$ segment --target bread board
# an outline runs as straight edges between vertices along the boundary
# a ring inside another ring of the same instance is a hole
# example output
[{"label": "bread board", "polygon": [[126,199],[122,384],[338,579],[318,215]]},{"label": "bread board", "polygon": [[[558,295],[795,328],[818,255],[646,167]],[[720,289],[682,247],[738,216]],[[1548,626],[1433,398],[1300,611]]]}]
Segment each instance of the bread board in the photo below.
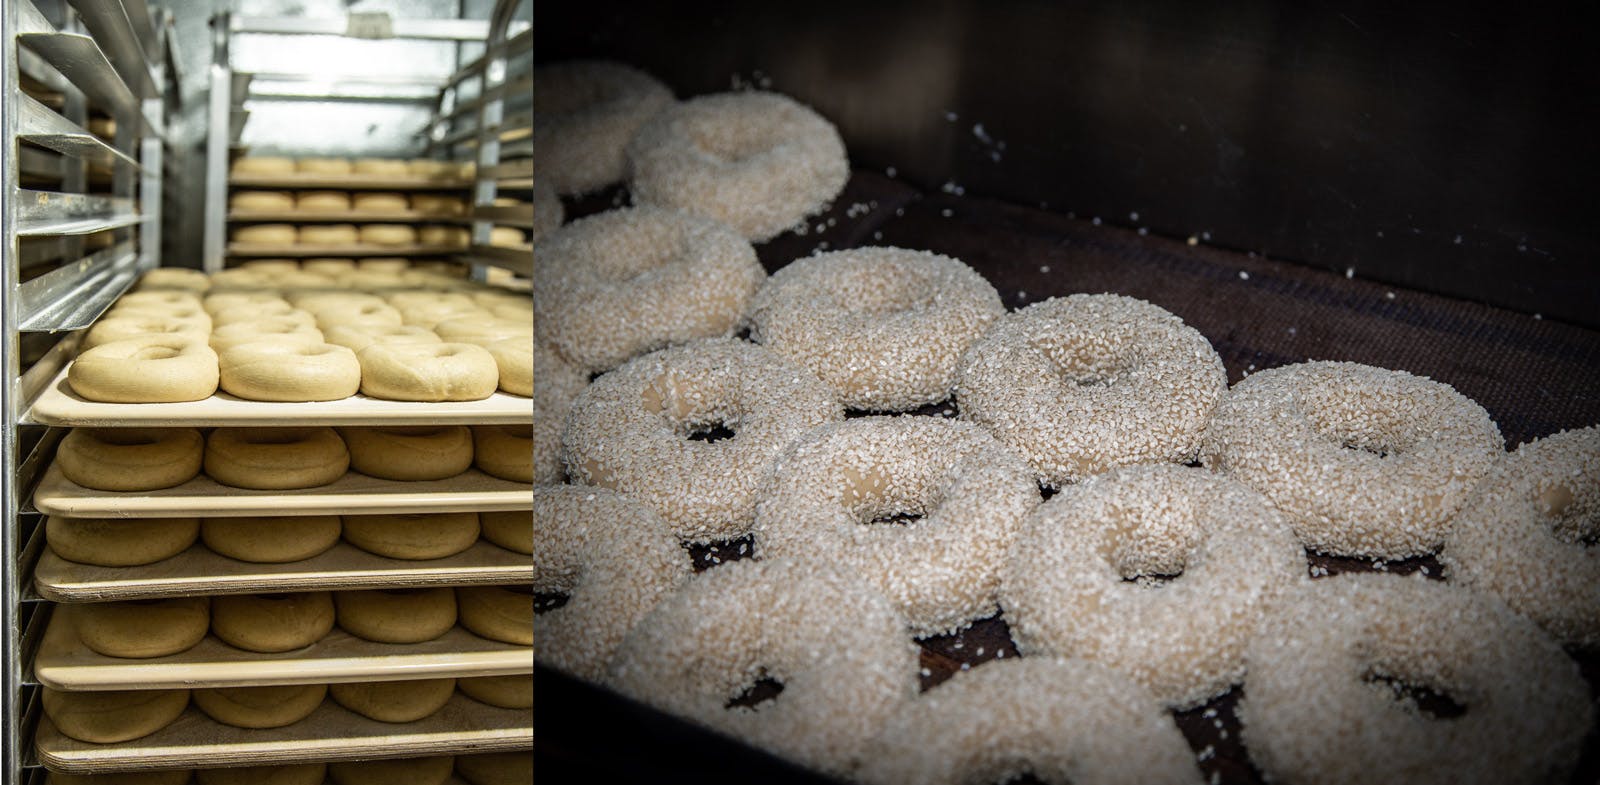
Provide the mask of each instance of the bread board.
[{"label": "bread board", "polygon": [[372,514],[517,510],[532,509],[532,485],[494,478],[473,468],[449,479],[407,482],[377,479],[353,472],[326,486],[299,490],[249,490],[223,486],[203,474],[174,488],[137,492],[111,492],[88,489],[66,480],[58,464],[52,463],[32,496],[35,509],[44,514],[77,517],[134,518],[163,517],[234,517],[267,515]]},{"label": "bread board", "polygon": [[295,562],[272,564],[249,563],[222,556],[197,543],[181,553],[152,564],[127,567],[104,567],[67,561],[45,548],[34,570],[34,586],[42,598],[55,602],[68,603],[205,595],[442,586],[527,584],[533,580],[532,557],[504,549],[482,539],[463,552],[444,558],[413,561],[382,557],[341,542],[322,554]]},{"label": "bread board", "polygon": [[381,644],[357,638],[337,627],[317,643],[289,652],[270,654],[239,650],[208,634],[198,645],[177,654],[147,659],[114,658],[95,653],[80,643],[76,629],[78,608],[64,605],[56,609],[41,640],[33,665],[34,676],[43,686],[66,691],[199,688],[518,675],[533,672],[533,648],[484,639],[458,626],[435,640],[414,644]]},{"label": "bread board", "polygon": [[533,711],[490,707],[458,693],[438,712],[417,722],[393,724],[372,720],[349,711],[328,700],[303,721],[277,729],[241,729],[217,723],[191,705],[177,720],[156,733],[124,743],[98,744],[77,741],[61,734],[47,716],[40,716],[34,744],[40,763],[54,771],[76,774],[179,768],[207,768],[303,762],[401,758],[529,750],[533,741]]},{"label": "bread board", "polygon": [[205,400],[191,402],[128,404],[90,401],[76,394],[67,381],[70,363],[40,393],[27,414],[27,422],[60,427],[236,427],[339,425],[367,426],[531,424],[533,415],[532,399],[497,391],[479,402],[417,402],[380,400],[360,394],[336,401],[283,403],[244,400],[220,391]]}]

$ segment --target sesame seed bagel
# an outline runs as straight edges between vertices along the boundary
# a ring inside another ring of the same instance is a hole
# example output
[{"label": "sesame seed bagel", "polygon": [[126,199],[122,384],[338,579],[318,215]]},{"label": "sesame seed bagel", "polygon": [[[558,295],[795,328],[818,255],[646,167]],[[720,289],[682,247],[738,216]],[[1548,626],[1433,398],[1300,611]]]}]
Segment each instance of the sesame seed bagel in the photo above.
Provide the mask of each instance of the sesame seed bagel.
[{"label": "sesame seed bagel", "polygon": [[[804,766],[845,777],[859,765],[867,746],[899,704],[917,695],[918,650],[889,600],[839,569],[824,565],[773,560],[730,562],[700,575],[662,602],[627,635],[610,666],[610,685],[623,693],[761,747]],[[728,709],[728,704],[764,676],[783,684],[781,695],[756,709]]]},{"label": "sesame seed bagel", "polygon": [[583,369],[566,361],[544,343],[536,340],[533,344],[532,375],[540,380],[536,386],[530,385],[530,392],[533,397],[533,441],[534,481],[538,483],[559,483],[565,470],[562,462],[562,441],[565,424],[573,402],[589,385],[589,376]]},{"label": "sesame seed bagel", "polygon": [[815,111],[787,96],[768,92],[747,91],[699,96],[669,107],[644,124],[627,148],[631,172],[630,193],[636,204],[653,204],[691,211],[723,222],[754,242],[768,240],[824,208],[843,189],[850,172],[843,141],[834,126]]},{"label": "sesame seed bagel", "polygon": [[[680,538],[697,542],[736,537],[748,532],[753,521],[758,489],[774,456],[810,428],[843,418],[842,410],[826,386],[804,369],[790,365],[763,347],[733,339],[712,339],[644,355],[592,382],[573,403],[564,438],[564,459],[568,474],[576,483],[605,486],[636,496],[661,514]],[[718,426],[734,432],[732,437],[713,441],[691,438]]]},{"label": "sesame seed bagel", "polygon": [[[1238,710],[1249,755],[1269,781],[1297,785],[1369,782],[1375,773],[1407,783],[1499,784],[1567,782],[1595,712],[1577,664],[1542,630],[1489,595],[1415,577],[1367,573],[1343,575],[1304,583],[1278,605],[1248,649],[1244,696]],[[1465,713],[1448,719],[1432,718],[1400,696],[1399,686],[1425,687],[1465,704]]]},{"label": "sesame seed bagel", "polygon": [[1310,549],[1334,555],[1402,559],[1434,551],[1442,542],[1456,513],[1503,450],[1502,436],[1483,408],[1448,385],[1406,373],[1346,362],[1314,362],[1275,368],[1254,374],[1235,385],[1218,409],[1204,439],[1200,460],[1209,468],[1226,472],[1263,493],[1289,518],[1302,542]]},{"label": "sesame seed bagel", "polygon": [[655,512],[633,498],[606,489],[563,485],[535,486],[533,502],[533,582],[535,593],[567,596],[565,605],[535,614],[536,660],[596,682],[603,678],[607,662],[628,631],[665,597],[690,577],[690,558],[665,523]]},{"label": "sesame seed bagel", "polygon": [[1186,709],[1225,692],[1243,677],[1244,652],[1264,612],[1291,584],[1307,579],[1303,551],[1285,522],[1260,494],[1224,476],[1172,464],[1119,468],[1071,486],[1039,507],[1026,523],[1007,559],[999,599],[1021,653],[1095,659],[1132,676],[1165,705]]},{"label": "sesame seed bagel", "polygon": [[1120,465],[1160,462],[1182,463],[1195,456],[1203,430],[1226,391],[1226,375],[1222,362],[1205,337],[1168,311],[1145,301],[1113,294],[1079,294],[1040,302],[1004,316],[962,359],[956,393],[962,418],[978,423],[1028,460],[1042,483],[1057,487]]},{"label": "sesame seed bagel", "polygon": [[874,741],[859,778],[872,785],[957,785],[976,782],[1006,782],[1026,773],[1041,781],[1096,785],[1198,785],[1201,781],[1191,750],[1170,716],[1145,689],[1121,673],[1093,661],[1031,658],[994,661],[956,676],[901,706]]},{"label": "sesame seed bagel", "polygon": [[840,565],[887,596],[918,635],[945,634],[994,613],[1004,557],[1028,512],[1039,502],[1039,494],[1028,467],[976,425],[929,417],[868,417],[827,424],[810,431],[775,460],[755,521],[756,557],[813,560]]},{"label": "sesame seed bagel", "polygon": [[775,273],[752,302],[752,339],[827,381],[847,408],[877,411],[903,411],[947,399],[955,383],[958,363],[962,355],[1005,311],[996,289],[960,260],[927,252],[885,247],[840,251],[798,259]]},{"label": "sesame seed bagel", "polygon": [[540,180],[535,182],[532,193],[533,222],[530,230],[531,239],[535,242],[559,228],[565,220],[565,209],[554,190],[547,182]]},{"label": "sesame seed bagel", "polygon": [[1600,646],[1600,550],[1592,546],[1600,534],[1600,427],[1593,426],[1526,443],[1497,463],[1479,487],[1479,495],[1461,511],[1439,556],[1449,579],[1492,593],[1566,644],[1589,648]]},{"label": "sesame seed bagel", "polygon": [[650,75],[620,63],[605,61],[580,61],[541,66],[535,70],[534,112],[540,117],[532,138],[534,166],[542,179],[562,195],[590,192],[624,179],[626,172],[625,148],[642,124],[674,100],[670,90]]},{"label": "sesame seed bagel", "polygon": [[729,336],[741,326],[747,307],[766,277],[750,244],[727,227],[712,220],[665,208],[640,207],[615,210],[575,221],[540,241],[536,259],[534,302],[541,334],[569,359],[592,370],[607,370],[639,354],[699,338]]}]

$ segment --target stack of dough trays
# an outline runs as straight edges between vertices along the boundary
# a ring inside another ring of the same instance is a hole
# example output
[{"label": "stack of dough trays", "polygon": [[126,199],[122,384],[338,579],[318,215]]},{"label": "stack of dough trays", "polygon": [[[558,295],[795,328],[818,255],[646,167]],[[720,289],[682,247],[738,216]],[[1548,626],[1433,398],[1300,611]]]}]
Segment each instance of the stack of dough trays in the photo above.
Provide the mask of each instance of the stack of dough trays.
[{"label": "stack of dough trays", "polygon": [[342,245],[319,245],[297,244],[287,245],[253,244],[242,245],[230,242],[227,251],[228,255],[241,258],[250,257],[399,257],[421,256],[436,257],[453,255],[464,250],[461,246],[437,246],[407,245],[393,246],[366,244]]},{"label": "stack of dough trays", "polygon": [[322,175],[310,173],[261,174],[238,173],[229,175],[229,188],[292,189],[423,191],[467,191],[473,187],[474,179],[444,179],[421,176],[402,176],[359,174]]},{"label": "stack of dough trays", "polygon": [[[288,564],[247,564],[219,556],[197,544],[180,555],[141,568],[104,568],[65,562],[46,550],[34,575],[43,595],[59,602],[34,663],[34,676],[44,685],[71,691],[367,681],[531,674],[532,647],[493,642],[457,628],[432,642],[404,646],[369,643],[337,630],[312,646],[283,654],[256,654],[225,646],[210,636],[187,652],[149,660],[125,660],[92,654],[76,640],[72,602],[220,594],[531,583],[533,559],[481,540],[466,551],[445,559],[410,561],[382,558],[341,542],[317,557]],[[43,716],[34,739],[39,761],[67,774],[426,756],[530,749],[533,735],[531,710],[496,708],[456,693],[441,711],[413,723],[391,724],[367,719],[328,701],[306,719],[279,729],[249,730],[221,725],[191,705],[177,721],[150,736],[115,744],[83,743],[64,736]],[[202,475],[173,489],[127,493],[95,491],[70,483],[53,464],[34,493],[34,506],[43,514],[82,517],[216,517],[531,510],[532,486],[489,476],[475,469],[448,479],[416,482],[381,480],[353,472],[325,487],[289,491],[251,491],[223,486]],[[254,403],[222,395],[186,404],[101,404],[74,397],[62,377],[37,398],[29,415],[35,423],[75,427],[271,427],[317,425],[371,427],[425,424],[524,424],[532,421],[532,400],[498,393],[485,401],[465,403],[406,403],[356,397],[328,403]]]}]

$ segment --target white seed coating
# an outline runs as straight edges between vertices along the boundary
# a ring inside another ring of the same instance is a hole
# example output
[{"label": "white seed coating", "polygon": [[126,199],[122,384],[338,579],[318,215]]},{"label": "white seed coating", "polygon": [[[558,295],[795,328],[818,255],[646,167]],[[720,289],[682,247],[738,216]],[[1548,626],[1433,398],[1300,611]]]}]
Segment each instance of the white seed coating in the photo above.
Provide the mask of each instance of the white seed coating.
[{"label": "white seed coating", "polygon": [[[564,458],[571,481],[613,488],[636,496],[662,515],[681,539],[698,542],[737,537],[747,533],[752,525],[758,489],[774,457],[809,429],[844,417],[842,409],[823,382],[760,346],[733,339],[708,339],[642,356],[595,380],[574,402],[564,436]],[[699,428],[721,424],[736,434],[717,442],[686,439]]]},{"label": "white seed coating", "polygon": [[555,351],[539,341],[533,341],[534,381],[533,432],[534,467],[534,482],[539,483],[555,483],[561,480],[563,469],[561,455],[562,435],[572,403],[588,385],[588,376],[582,369],[565,361]]},{"label": "white seed coating", "polygon": [[796,260],[775,273],[756,296],[751,307],[752,339],[814,372],[833,387],[846,407],[876,411],[902,411],[947,399],[956,381],[956,368],[963,354],[1005,311],[999,294],[982,276],[961,261],[933,253],[888,247],[875,247],[834,252]]},{"label": "white seed coating", "polygon": [[1148,692],[1124,675],[1093,661],[1026,658],[991,662],[952,678],[900,707],[871,746],[859,778],[873,785],[961,785],[965,783],[1000,783],[1027,772],[1043,781],[1093,785],[1176,785],[1202,782],[1192,752],[1170,716]]},{"label": "white seed coating", "polygon": [[1131,675],[1166,705],[1186,709],[1225,692],[1244,676],[1244,652],[1266,609],[1289,587],[1306,578],[1304,554],[1285,521],[1260,494],[1219,474],[1173,465],[1122,467],[1070,487],[1040,506],[1025,524],[1004,569],[1000,601],[1021,653],[1091,658]]},{"label": "white seed coating", "polygon": [[565,220],[565,209],[552,187],[546,181],[540,180],[535,182],[532,192],[533,224],[530,230],[531,240],[535,242],[559,228]]},{"label": "white seed coating", "polygon": [[850,172],[843,141],[832,124],[809,108],[781,94],[751,91],[700,96],[667,108],[643,126],[627,149],[631,175],[630,191],[635,203],[663,205],[698,213],[726,223],[752,241],[768,240],[822,209],[842,191]]},{"label": "white seed coating", "polygon": [[1600,537],[1600,425],[1564,432],[1523,445],[1497,463],[1479,487],[1478,495],[1462,509],[1440,555],[1448,578],[1494,594],[1568,645],[1593,648],[1600,645],[1600,548],[1583,545]]},{"label": "white seed coating", "polygon": [[691,575],[690,557],[662,520],[643,503],[606,489],[564,485],[533,488],[534,591],[569,595],[567,604],[535,616],[536,659],[592,681],[602,681],[608,661],[629,630]]},{"label": "white seed coating", "polygon": [[[1272,612],[1247,652],[1248,673],[1239,713],[1249,754],[1269,781],[1302,785],[1365,782],[1380,773],[1385,780],[1412,783],[1566,783],[1594,711],[1578,667],[1547,634],[1491,596],[1421,578],[1369,573],[1344,575],[1303,583]],[[1433,718],[1397,698],[1395,689],[1375,676],[1444,693],[1467,707],[1463,715],[1448,719]]]},{"label": "white seed coating", "polygon": [[[757,504],[755,528],[756,558],[782,557],[836,564],[867,581],[890,599],[918,635],[947,633],[994,613],[1004,557],[1028,512],[1040,501],[1027,465],[976,426],[938,418],[904,416],[859,418],[817,427],[783,453],[773,465],[764,500]],[[872,521],[896,515],[922,516],[902,525]]]},{"label": "white seed coating", "polygon": [[1199,459],[1208,467],[1223,471],[1264,493],[1290,520],[1302,542],[1312,550],[1335,555],[1402,559],[1434,551],[1447,535],[1452,518],[1504,448],[1500,433],[1484,409],[1450,386],[1408,373],[1345,362],[1311,362],[1261,371],[1237,383],[1223,401],[1206,433]]},{"label": "white seed coating", "polygon": [[1139,299],[1109,294],[1081,294],[1039,302],[1007,315],[962,358],[956,391],[961,417],[981,424],[1005,444],[1023,454],[1043,482],[1056,487],[1119,465],[1162,462],[1181,463],[1194,457],[1207,422],[1226,391],[1226,372],[1218,355],[1204,336],[1164,309]]},{"label": "white seed coating", "polygon": [[[858,765],[862,752],[897,706],[917,695],[918,650],[888,600],[840,570],[823,565],[774,560],[729,562],[696,577],[663,602],[630,632],[611,663],[611,684],[619,691],[762,747],[802,765],[836,775],[847,775]],[[764,675],[781,682],[784,690],[773,700],[753,707],[726,708],[727,703]]]},{"label": "white seed coating", "polygon": [[620,63],[605,61],[578,61],[536,67],[533,110],[538,117],[532,138],[534,166],[559,194],[578,194],[596,190],[626,178],[627,171],[626,147],[644,123],[674,101],[670,90],[650,75]]},{"label": "white seed coating", "polygon": [[725,226],[711,220],[665,208],[645,207],[615,210],[575,221],[542,240],[535,250],[534,301],[540,330],[566,357],[592,370],[608,370],[639,354],[695,339],[731,335],[742,325],[750,302],[767,277],[749,243]]}]

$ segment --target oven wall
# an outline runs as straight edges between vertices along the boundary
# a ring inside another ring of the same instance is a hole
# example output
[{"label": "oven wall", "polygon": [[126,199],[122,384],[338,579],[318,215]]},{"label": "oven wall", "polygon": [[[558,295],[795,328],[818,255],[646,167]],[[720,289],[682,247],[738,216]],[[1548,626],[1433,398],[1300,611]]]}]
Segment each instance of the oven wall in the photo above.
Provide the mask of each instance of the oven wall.
[{"label": "oven wall", "polygon": [[838,123],[856,166],[889,171],[923,187],[990,196],[1311,265],[1600,327],[1596,174],[1600,160],[1588,121],[1600,92],[1600,48],[1587,44],[1578,20],[1514,6],[1452,3],[1248,3],[1182,0],[1065,3],[971,0],[651,3],[541,0],[535,8],[536,57],[541,63],[592,56],[626,60],[661,77],[682,97],[753,84],[795,95]]}]

